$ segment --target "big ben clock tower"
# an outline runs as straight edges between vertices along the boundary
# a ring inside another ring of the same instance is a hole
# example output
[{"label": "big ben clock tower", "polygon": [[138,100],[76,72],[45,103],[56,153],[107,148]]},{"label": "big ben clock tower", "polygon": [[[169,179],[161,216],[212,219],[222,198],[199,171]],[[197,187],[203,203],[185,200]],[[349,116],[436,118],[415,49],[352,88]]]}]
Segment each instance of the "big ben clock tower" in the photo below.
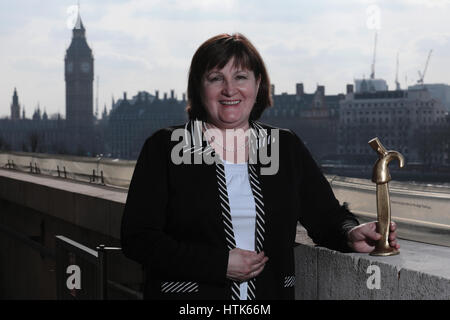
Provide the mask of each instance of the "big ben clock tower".
[{"label": "big ben clock tower", "polygon": [[[79,12],[73,31],[72,42],[66,52],[65,61],[66,102],[66,122],[70,137],[75,140],[75,144],[83,144],[90,140],[85,138],[92,132],[93,126],[93,90],[94,68],[92,52],[86,41],[85,30]],[[87,145],[82,146],[77,146],[79,150],[87,151],[90,147]]]}]

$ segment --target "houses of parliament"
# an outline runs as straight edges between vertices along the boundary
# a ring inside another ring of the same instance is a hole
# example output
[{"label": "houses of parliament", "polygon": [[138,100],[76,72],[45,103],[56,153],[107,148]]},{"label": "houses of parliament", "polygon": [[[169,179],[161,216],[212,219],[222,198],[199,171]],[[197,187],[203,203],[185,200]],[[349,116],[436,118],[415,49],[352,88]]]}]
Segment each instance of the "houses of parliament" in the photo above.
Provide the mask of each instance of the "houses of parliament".
[{"label": "houses of parliament", "polygon": [[66,51],[64,67],[65,83],[65,120],[58,114],[50,117],[38,105],[31,118],[27,118],[19,102],[19,93],[15,87],[12,98],[10,119],[0,119],[0,150],[7,151],[17,151],[75,155],[82,156],[95,156],[101,154],[107,156],[128,159],[137,158],[140,147],[147,137],[157,129],[161,127],[184,122],[186,118],[184,110],[185,102],[176,99],[173,90],[169,98],[166,93],[161,100],[157,90],[154,96],[145,91],[139,92],[129,100],[124,92],[123,98],[112,102],[112,109],[109,115],[105,107],[101,119],[97,119],[93,111],[94,58],[86,38],[86,31],[79,13],[72,31],[72,40]]}]

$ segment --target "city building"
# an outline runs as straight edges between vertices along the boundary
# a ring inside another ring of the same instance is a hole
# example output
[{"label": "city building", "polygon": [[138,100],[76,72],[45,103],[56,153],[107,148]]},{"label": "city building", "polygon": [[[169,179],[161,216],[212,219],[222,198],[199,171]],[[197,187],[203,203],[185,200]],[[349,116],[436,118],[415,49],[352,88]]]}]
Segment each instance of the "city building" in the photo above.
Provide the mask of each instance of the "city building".
[{"label": "city building", "polygon": [[13,101],[12,99],[11,110],[11,120],[15,120],[20,119],[20,107],[17,92],[16,88],[14,88]]},{"label": "city building", "polygon": [[408,86],[409,91],[410,90],[416,90],[420,89],[425,88],[430,92],[431,97],[442,102],[449,112],[450,112],[450,85],[444,84],[417,84],[412,86]]},{"label": "city building", "polygon": [[366,164],[373,163],[374,152],[367,143],[371,138],[378,137],[386,148],[400,151],[409,163],[418,163],[432,165],[448,164],[448,146],[443,135],[443,130],[448,126],[447,122],[448,112],[442,103],[431,96],[430,92],[425,88],[407,90],[383,91],[354,93],[349,92],[340,103],[338,152],[344,162]]},{"label": "city building", "polygon": [[49,117],[46,111],[42,112],[39,103],[33,114],[31,119],[25,118],[25,109],[22,110],[22,118],[20,118],[20,111],[19,96],[15,87],[11,105],[11,119],[2,119],[0,125],[0,148],[7,150],[52,153],[63,153],[83,155],[93,155],[100,151],[103,143],[98,129],[94,128],[93,103],[93,76],[94,68],[92,52],[87,43],[85,35],[85,28],[79,14],[72,32],[72,41],[66,52],[65,59],[66,105],[66,119],[62,118],[59,114]]},{"label": "city building", "polygon": [[39,105],[35,108],[32,119],[25,118],[24,109],[22,114],[23,118],[17,118],[18,104],[19,96],[15,88],[13,96],[11,119],[0,119],[0,150],[51,153],[57,153],[61,154],[67,152],[65,139],[67,138],[64,129],[64,120],[58,115],[53,115],[50,119],[46,112],[42,114]]},{"label": "city building", "polygon": [[325,86],[318,85],[314,93],[305,93],[303,83],[296,83],[296,94],[291,94],[283,93],[276,95],[274,91],[274,87],[272,84],[273,103],[273,107],[266,110],[262,116],[261,120],[268,123],[276,126],[293,130],[305,143],[317,161],[333,158],[337,155],[337,134],[339,119],[339,102],[345,98],[345,94],[329,95],[325,95]]},{"label": "city building", "polygon": [[84,26],[79,13],[78,14],[76,23],[72,31],[72,38],[71,43],[66,52],[65,58],[66,110],[66,129],[69,133],[68,149],[76,153],[82,153],[92,151],[100,142],[95,135],[93,125],[94,118],[93,111],[93,91],[94,69],[94,60],[91,49],[87,43],[86,36],[86,30]]},{"label": "city building", "polygon": [[145,91],[138,92],[134,97],[128,100],[125,92],[123,98],[114,103],[111,111],[108,117],[108,122],[106,127],[104,152],[111,157],[125,159],[137,159],[140,151],[146,139],[157,130],[168,126],[181,124],[187,121],[187,115],[185,110],[186,104],[186,100],[177,100],[172,89],[170,97],[165,94],[163,99],[160,99],[158,90],[154,96]]},{"label": "city building", "polygon": [[368,78],[370,79],[355,79],[354,84],[355,82],[355,91],[356,93],[367,92],[384,91],[388,91],[388,86],[385,80],[383,79],[374,79]]}]

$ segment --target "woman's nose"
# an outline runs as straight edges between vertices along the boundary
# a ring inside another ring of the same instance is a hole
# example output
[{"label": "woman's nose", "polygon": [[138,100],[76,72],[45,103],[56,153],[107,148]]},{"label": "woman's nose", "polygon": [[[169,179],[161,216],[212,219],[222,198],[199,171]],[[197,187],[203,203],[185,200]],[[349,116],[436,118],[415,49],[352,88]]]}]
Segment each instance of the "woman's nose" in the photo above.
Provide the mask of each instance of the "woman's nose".
[{"label": "woman's nose", "polygon": [[227,80],[223,82],[222,94],[225,96],[230,97],[234,95],[237,92],[236,87],[233,82],[234,81],[228,80]]}]

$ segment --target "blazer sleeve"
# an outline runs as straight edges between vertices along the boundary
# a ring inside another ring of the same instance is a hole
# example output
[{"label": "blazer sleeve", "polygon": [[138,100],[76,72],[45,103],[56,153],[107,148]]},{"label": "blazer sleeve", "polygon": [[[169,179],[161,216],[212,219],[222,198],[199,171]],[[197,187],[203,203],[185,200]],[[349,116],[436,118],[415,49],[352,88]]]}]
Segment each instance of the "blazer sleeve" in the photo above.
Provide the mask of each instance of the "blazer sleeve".
[{"label": "blazer sleeve", "polygon": [[293,133],[296,145],[295,148],[300,164],[300,187],[301,211],[299,217],[300,222],[308,232],[308,234],[316,244],[335,250],[346,252],[352,251],[347,242],[347,233],[355,226],[360,224],[354,215],[345,206],[341,206],[335,196],[330,185],[311,155],[309,151],[300,139]]},{"label": "blazer sleeve", "polygon": [[228,262],[228,251],[223,248],[219,248],[203,244],[177,240],[164,232],[166,222],[168,201],[171,201],[169,193],[168,166],[170,151],[168,151],[170,138],[168,131],[160,130],[146,140],[137,161],[130,185],[121,223],[121,243],[123,252],[127,257],[140,263],[150,270],[153,278],[168,280],[184,280],[215,283],[223,283],[226,279],[226,273]]}]

